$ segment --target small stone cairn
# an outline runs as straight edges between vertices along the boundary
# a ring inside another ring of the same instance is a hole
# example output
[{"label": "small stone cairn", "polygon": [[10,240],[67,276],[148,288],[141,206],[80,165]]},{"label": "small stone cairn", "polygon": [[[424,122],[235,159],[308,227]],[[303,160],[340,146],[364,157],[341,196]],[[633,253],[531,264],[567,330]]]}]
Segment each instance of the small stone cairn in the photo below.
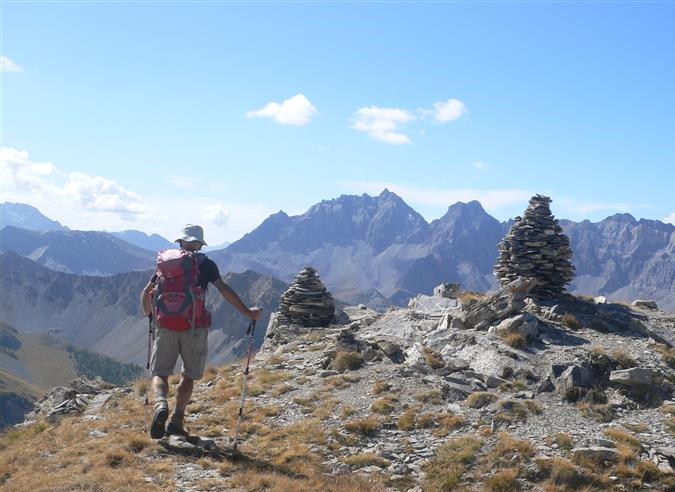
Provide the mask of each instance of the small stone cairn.
[{"label": "small stone cairn", "polygon": [[501,285],[505,285],[520,277],[537,279],[537,283],[530,293],[531,297],[542,299],[554,298],[562,292],[573,277],[575,268],[571,263],[572,251],[567,237],[550,210],[550,198],[539,194],[532,197],[522,217],[518,216],[509,232],[499,245],[500,255],[495,266],[494,272]]},{"label": "small stone cairn", "polygon": [[306,267],[296,275],[293,282],[281,298],[278,313],[278,325],[300,325],[304,327],[312,327],[327,326],[333,318],[335,311],[335,301],[321,281],[316,270],[310,267]]}]

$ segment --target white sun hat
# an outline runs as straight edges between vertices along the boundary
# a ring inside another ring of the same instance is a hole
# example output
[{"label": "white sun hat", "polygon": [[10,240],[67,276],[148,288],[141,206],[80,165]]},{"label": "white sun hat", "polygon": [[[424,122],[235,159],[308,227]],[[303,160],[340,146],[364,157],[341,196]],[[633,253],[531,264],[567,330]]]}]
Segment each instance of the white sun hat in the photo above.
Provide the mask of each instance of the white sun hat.
[{"label": "white sun hat", "polygon": [[192,241],[196,241],[200,242],[204,246],[208,245],[204,240],[203,228],[198,225],[188,224],[184,226],[181,232],[181,235],[174,241],[177,242],[181,240],[188,242]]}]

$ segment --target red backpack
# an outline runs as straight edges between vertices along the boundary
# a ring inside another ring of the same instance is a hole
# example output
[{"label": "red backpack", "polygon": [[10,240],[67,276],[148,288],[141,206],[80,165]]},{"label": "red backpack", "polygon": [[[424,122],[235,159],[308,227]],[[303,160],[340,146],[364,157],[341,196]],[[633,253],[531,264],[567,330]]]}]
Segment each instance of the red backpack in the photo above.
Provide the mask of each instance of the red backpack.
[{"label": "red backpack", "polygon": [[207,257],[203,254],[179,249],[160,250],[157,259],[157,277],[153,294],[153,312],[156,322],[162,327],[175,331],[181,331],[193,328],[208,328],[211,324],[211,316],[205,306],[205,290],[198,285],[199,267]]}]

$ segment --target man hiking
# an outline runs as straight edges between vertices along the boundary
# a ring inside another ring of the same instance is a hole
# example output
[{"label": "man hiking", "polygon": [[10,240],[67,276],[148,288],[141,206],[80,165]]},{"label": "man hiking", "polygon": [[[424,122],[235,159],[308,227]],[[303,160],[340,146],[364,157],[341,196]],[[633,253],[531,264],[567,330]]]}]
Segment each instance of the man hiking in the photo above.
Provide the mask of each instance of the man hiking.
[{"label": "man hiking", "polygon": [[[155,409],[150,430],[151,437],[157,439],[167,434],[187,435],[184,426],[184,413],[191,396],[194,382],[202,377],[207,361],[207,344],[208,328],[211,324],[211,316],[205,307],[205,294],[209,283],[213,284],[227,301],[231,303],[239,312],[253,320],[260,319],[263,310],[256,307],[249,309],[231,287],[222,280],[217,264],[198,251],[205,245],[202,226],[187,224],[178,239],[179,249],[159,251],[156,272],[142,291],[141,299],[142,309],[146,316],[152,315],[156,335],[150,365],[153,377],[152,384],[155,397]],[[168,376],[172,374],[179,354],[182,360],[181,380],[177,390],[175,408],[169,424],[165,426],[169,414],[168,397]]]}]

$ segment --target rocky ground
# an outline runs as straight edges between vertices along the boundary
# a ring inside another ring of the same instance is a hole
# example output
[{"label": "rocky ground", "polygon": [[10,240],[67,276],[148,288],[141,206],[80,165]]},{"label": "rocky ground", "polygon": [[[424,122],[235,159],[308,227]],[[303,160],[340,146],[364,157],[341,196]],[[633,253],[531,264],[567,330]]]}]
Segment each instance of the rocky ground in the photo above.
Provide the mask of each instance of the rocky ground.
[{"label": "rocky ground", "polygon": [[[62,391],[71,403],[44,400],[31,423],[2,436],[2,485],[8,490],[121,490],[125,487],[190,492],[205,490],[379,490],[432,491],[455,490],[675,490],[675,318],[644,302],[632,306],[564,295],[555,302],[533,302],[527,295],[528,283],[517,281],[488,296],[438,288],[435,296],[418,296],[406,307],[379,313],[358,305],[341,309],[332,325],[315,328],[280,325],[272,315],[265,343],[254,359],[238,454],[231,447],[242,379],[242,363],[210,370],[196,387],[186,424],[195,437],[188,439],[173,436],[154,442],[141,433],[145,420],[140,388],[100,389],[90,394]],[[33,477],[37,469],[51,472],[57,486],[41,489]],[[31,460],[20,453],[28,447],[33,450]],[[70,408],[72,416],[60,417],[63,408]],[[90,455],[102,455],[99,465]]]}]

